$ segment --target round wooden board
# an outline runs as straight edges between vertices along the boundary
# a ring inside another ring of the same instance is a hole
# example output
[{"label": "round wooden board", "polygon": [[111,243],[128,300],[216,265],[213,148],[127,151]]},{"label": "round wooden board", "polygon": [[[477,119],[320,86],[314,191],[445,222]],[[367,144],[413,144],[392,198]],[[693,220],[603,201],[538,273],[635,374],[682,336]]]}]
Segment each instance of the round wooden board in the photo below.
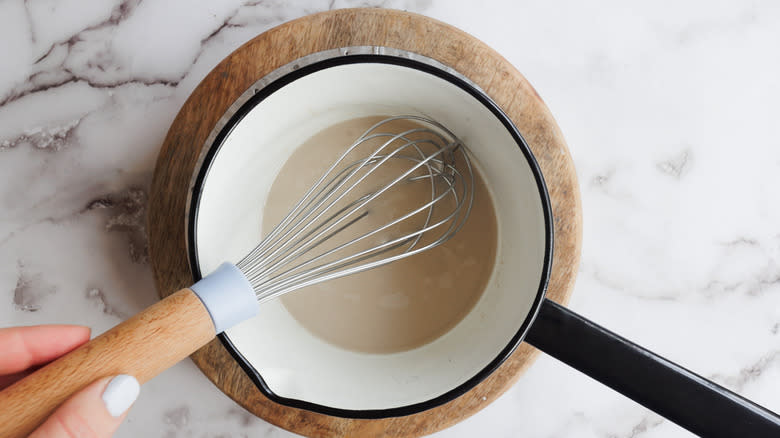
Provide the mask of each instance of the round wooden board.
[{"label": "round wooden board", "polygon": [[[575,169],[562,134],[544,102],[524,77],[500,55],[473,37],[451,26],[423,16],[394,10],[372,9],[346,9],[315,14],[286,23],[257,36],[224,59],[198,86],[183,106],[172,125],[159,154],[150,195],[149,231],[151,259],[156,283],[161,297],[192,284],[193,278],[187,262],[185,222],[185,207],[191,192],[189,186],[199,155],[211,130],[230,105],[258,79],[287,63],[310,53],[349,46],[382,46],[402,49],[425,55],[453,68],[480,86],[512,119],[531,147],[541,167],[551,196],[555,228],[554,257],[547,297],[565,305],[569,299],[578,269],[581,243],[581,206]],[[476,413],[507,390],[533,361],[539,352],[524,342],[496,372],[469,392],[451,402],[415,415],[375,420],[337,418],[277,404],[264,397],[219,341],[215,339],[191,356],[199,368],[224,392],[249,411],[271,423],[296,433],[312,437],[359,436],[405,437],[426,435],[450,426]]]}]

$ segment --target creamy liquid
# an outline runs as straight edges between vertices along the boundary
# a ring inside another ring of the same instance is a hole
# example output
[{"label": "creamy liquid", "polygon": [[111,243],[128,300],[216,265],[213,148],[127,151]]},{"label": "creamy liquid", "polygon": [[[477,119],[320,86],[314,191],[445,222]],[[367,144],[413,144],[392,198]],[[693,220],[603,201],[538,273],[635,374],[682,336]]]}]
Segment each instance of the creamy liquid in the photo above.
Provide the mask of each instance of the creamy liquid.
[{"label": "creamy liquid", "polygon": [[[497,245],[497,224],[492,200],[481,176],[475,169],[475,188],[473,209],[463,228],[451,239],[437,247],[375,269],[306,287],[283,296],[281,300],[293,317],[312,333],[330,343],[351,350],[374,353],[388,353],[408,350],[425,344],[443,335],[465,317],[479,299],[492,273]],[[330,165],[367,129],[383,117],[365,117],[336,124],[316,134],[297,149],[283,166],[271,187],[264,210],[263,233],[267,234],[289,211]],[[418,207],[431,198],[429,181],[426,189],[416,190],[410,195],[408,186],[397,194],[391,193],[376,200],[370,214],[343,233],[352,238]],[[382,131],[395,133],[420,126],[410,121],[400,121]],[[385,179],[401,173],[389,163],[377,169],[376,177]],[[424,216],[418,222],[404,225],[406,231],[420,228]],[[363,150],[361,157],[369,155]]]}]

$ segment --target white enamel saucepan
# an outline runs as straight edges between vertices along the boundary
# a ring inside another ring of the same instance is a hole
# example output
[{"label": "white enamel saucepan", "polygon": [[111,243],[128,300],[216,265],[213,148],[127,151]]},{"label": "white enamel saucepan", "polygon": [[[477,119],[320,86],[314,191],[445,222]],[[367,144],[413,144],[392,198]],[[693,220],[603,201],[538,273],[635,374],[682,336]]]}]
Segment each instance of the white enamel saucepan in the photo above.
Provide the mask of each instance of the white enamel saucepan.
[{"label": "white enamel saucepan", "polygon": [[[105,373],[107,364],[122,363],[124,371],[146,381],[218,335],[260,390],[275,402],[330,415],[351,418],[380,418],[417,413],[457,398],[489,376],[524,340],[699,435],[719,437],[746,436],[780,436],[779,416],[545,299],[552,258],[553,228],[547,188],[531,151],[507,116],[475,85],[451,69],[431,59],[400,50],[377,47],[352,47],[308,55],[264,77],[235,103],[213,131],[194,179],[188,214],[188,255],[195,278],[212,272],[224,262],[236,262],[259,242],[265,199],[279,169],[299,144],[330,125],[362,116],[409,114],[432,118],[452,130],[467,146],[490,189],[496,209],[499,238],[495,268],[485,291],[471,312],[444,336],[413,350],[389,354],[366,354],[338,348],[310,334],[276,300],[255,307],[235,290],[236,298],[208,286],[218,274],[192,290],[180,291],[0,394],[0,436],[22,436],[72,392]],[[245,304],[225,307],[225,300]]]}]

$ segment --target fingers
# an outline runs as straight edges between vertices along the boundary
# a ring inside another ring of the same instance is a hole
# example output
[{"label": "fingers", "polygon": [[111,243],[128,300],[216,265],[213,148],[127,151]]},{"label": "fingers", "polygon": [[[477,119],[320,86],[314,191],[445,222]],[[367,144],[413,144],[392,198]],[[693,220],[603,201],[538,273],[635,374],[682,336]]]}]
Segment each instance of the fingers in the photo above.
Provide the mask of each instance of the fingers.
[{"label": "fingers", "polygon": [[113,378],[100,379],[73,396],[57,409],[29,438],[110,438],[124,418],[128,409],[137,398],[140,388],[138,381],[130,375],[120,375]]},{"label": "fingers", "polygon": [[40,326],[18,327],[0,329],[0,349],[3,353],[0,357],[0,375],[7,375],[21,372],[35,365],[46,363],[72,350],[89,340],[91,330],[87,327],[68,325],[44,325]]}]

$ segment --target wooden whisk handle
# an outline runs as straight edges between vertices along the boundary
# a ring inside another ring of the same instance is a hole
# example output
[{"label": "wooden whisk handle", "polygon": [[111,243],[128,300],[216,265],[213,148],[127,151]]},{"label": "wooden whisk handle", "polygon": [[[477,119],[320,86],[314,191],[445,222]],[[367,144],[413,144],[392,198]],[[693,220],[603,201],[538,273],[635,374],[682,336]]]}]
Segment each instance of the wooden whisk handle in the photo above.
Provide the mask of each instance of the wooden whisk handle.
[{"label": "wooden whisk handle", "polygon": [[210,314],[196,294],[191,289],[182,289],[116,326],[82,346],[31,374],[0,393],[0,437],[9,438],[26,437],[52,413],[57,407],[73,394],[99,378],[124,374],[132,375],[142,384],[194,352],[215,337],[215,329]]}]

